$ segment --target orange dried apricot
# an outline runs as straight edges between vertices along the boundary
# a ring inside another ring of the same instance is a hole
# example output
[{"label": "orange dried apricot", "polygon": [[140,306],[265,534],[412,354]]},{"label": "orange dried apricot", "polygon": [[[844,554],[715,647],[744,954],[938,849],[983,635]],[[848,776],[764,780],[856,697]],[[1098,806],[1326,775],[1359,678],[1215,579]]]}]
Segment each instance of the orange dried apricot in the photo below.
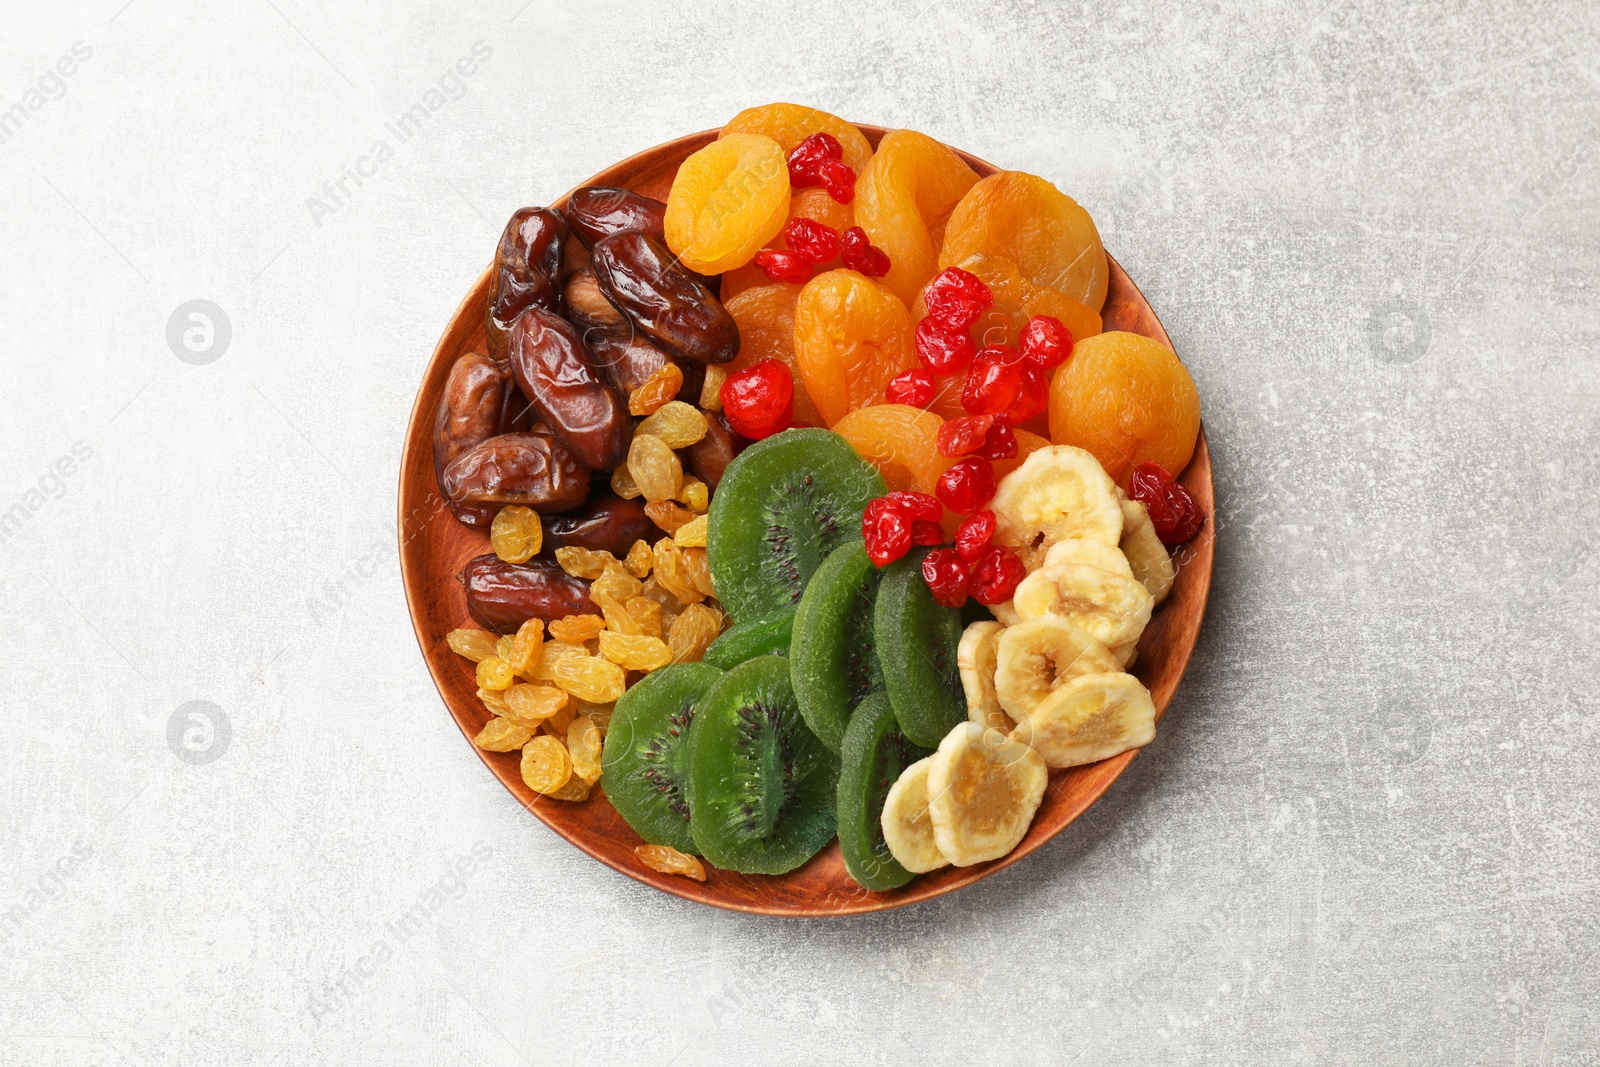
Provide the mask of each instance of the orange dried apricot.
[{"label": "orange dried apricot", "polygon": [[825,424],[802,380],[795,354],[795,310],[802,287],[776,282],[752,288],[725,302],[725,308],[737,324],[740,335],[740,351],[734,360],[723,366],[730,375],[770,357],[787,365],[795,379],[792,426],[800,427],[821,427]]},{"label": "orange dried apricot", "polygon": [[[1077,341],[1102,332],[1101,316],[1067,294],[1037,285],[1024,277],[1015,262],[1002,256],[979,252],[968,256],[954,265],[977,276],[986,284],[994,298],[994,305],[980,316],[971,329],[970,335],[977,348],[995,345],[1017,345],[1020,331],[1034,315],[1047,315],[1058,318]],[[926,316],[926,305],[920,294],[912,308],[913,322],[919,322]]]},{"label": "orange dried apricot", "polygon": [[906,306],[892,290],[853,270],[834,270],[818,276],[801,289],[795,309],[794,350],[802,380],[824,423],[830,427],[854,409],[883,402],[885,387],[891,378],[916,364],[912,324]]},{"label": "orange dried apricot", "polygon": [[1067,295],[1097,314],[1104,303],[1109,275],[1107,260],[1097,229],[1086,210],[1043,178],[1018,171],[1000,171],[971,186],[950,214],[938,260],[940,269],[957,264],[979,252],[1014,262],[1025,282]]},{"label": "orange dried apricot", "polygon": [[762,135],[774,139],[780,146],[786,158],[806,137],[818,132],[826,132],[838,140],[843,151],[843,162],[858,173],[872,155],[871,145],[858,128],[835,115],[803,105],[779,102],[745,109],[733,117],[722,129],[718,138],[725,138],[734,133]]},{"label": "orange dried apricot", "polygon": [[[808,218],[828,226],[841,233],[855,224],[853,206],[836,202],[823,188],[808,188],[794,191],[785,225],[797,218]],[[772,280],[761,267],[752,262],[727,272],[721,278],[721,298],[725,304],[740,293],[756,287],[774,284]],[[787,250],[788,243],[781,233],[766,247]],[[842,266],[836,256],[832,261],[817,266],[815,272],[819,273]]]},{"label": "orange dried apricot", "polygon": [[1049,413],[1051,437],[1056,443],[1079,446],[1093,453],[1118,485],[1126,489],[1134,466],[1146,462],[1156,463],[1175,475],[1184,469],[1192,456],[1200,426],[1200,405],[1195,383],[1176,355],[1158,341],[1136,334],[1118,331],[1101,334],[1076,344],[1071,359],[1056,370],[1051,383]]},{"label": "orange dried apricot", "polygon": [[977,174],[950,149],[923,134],[907,130],[894,130],[884,136],[875,155],[858,177],[854,203],[855,220],[866,232],[872,244],[887,253],[892,264],[884,282],[909,306],[939,268],[941,240],[948,216],[978,180]]},{"label": "orange dried apricot", "polygon": [[666,244],[687,268],[706,274],[717,274],[749,262],[756,252],[780,231],[787,217],[790,197],[786,153],[772,137],[734,132],[693,153],[680,166],[668,196],[664,220]]},{"label": "orange dried apricot", "polygon": [[937,435],[945,420],[932,412],[901,404],[879,404],[856,409],[844,416],[831,428],[849,442],[862,457],[878,469],[890,491],[913,491],[934,494],[939,476],[954,463],[954,459],[940,455],[937,449]]},{"label": "orange dried apricot", "polygon": [[1012,430],[1018,445],[1018,455],[1012,458],[992,461],[995,476],[997,480],[1017,469],[1028,456],[1039,449],[1049,446],[1052,442],[1049,438],[1020,428]]}]

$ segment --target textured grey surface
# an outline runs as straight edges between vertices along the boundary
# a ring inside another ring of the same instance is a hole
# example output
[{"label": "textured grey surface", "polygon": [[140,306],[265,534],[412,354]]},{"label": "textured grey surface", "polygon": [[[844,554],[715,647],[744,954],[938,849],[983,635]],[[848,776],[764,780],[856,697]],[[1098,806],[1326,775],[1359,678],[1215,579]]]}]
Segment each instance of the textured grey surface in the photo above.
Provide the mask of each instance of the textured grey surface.
[{"label": "textured grey surface", "polygon": [[[1596,527],[1600,13],[1589,3],[1016,3],[555,5],[123,0],[44,5],[7,0],[0,40],[0,108],[23,102],[29,118],[0,145],[0,319],[5,332],[0,506],[26,512],[0,545],[0,843],[0,1062],[23,1064],[485,1064],[813,1062],[1597,1064]],[[862,121],[916,127],[1000,164],[1045,174],[1083,202],[1160,314],[1201,387],[1221,510],[1211,612],[1190,672],[1157,740],[1088,815],[1033,858],[953,897],[876,918],[796,924],[715,912],[645,889],[589,860],[533,821],[483,769],[442,708],[412,640],[392,546],[398,446],[421,367],[512,208],[552,196],[616,158],[775,98],[805,101]],[[232,341],[213,363],[180,362],[166,340],[173,310],[196,298],[224,309]],[[385,128],[481,41],[492,53],[404,144]],[[70,76],[25,96],[79,40],[93,52]],[[369,174],[336,200],[323,189],[359,164]],[[192,734],[191,700],[230,733]],[[399,933],[389,924],[420,900],[427,919]]]}]

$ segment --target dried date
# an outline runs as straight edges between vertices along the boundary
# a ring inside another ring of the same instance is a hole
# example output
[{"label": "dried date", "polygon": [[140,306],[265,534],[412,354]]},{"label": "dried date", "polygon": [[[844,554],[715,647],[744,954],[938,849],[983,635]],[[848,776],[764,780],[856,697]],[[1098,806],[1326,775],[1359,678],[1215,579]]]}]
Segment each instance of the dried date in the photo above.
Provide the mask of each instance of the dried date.
[{"label": "dried date", "polygon": [[552,433],[544,432],[506,434],[493,437],[457,457],[445,470],[441,485],[451,502],[464,505],[523,505],[542,512],[566,511],[581,505],[587,500],[591,475]]},{"label": "dried date", "polygon": [[737,325],[710,290],[680,265],[660,240],[638,231],[626,231],[603,237],[592,246],[593,269],[603,295],[647,337],[670,355],[701,363],[721,363],[731,361],[738,354],[739,340]]},{"label": "dried date", "polygon": [[[458,358],[451,368],[437,409],[433,443],[437,483],[448,500],[449,494],[445,489],[444,472],[455,459],[502,431],[511,398],[516,395],[509,372],[481,353],[469,352]],[[486,528],[493,519],[496,508],[458,503],[452,500],[449,505],[457,519],[470,527]]]},{"label": "dried date", "polygon": [[474,558],[464,566],[458,577],[464,588],[469,613],[481,626],[503,634],[511,634],[532,617],[549,621],[572,615],[601,614],[588,595],[590,583],[567,574],[551,556],[541,554],[523,564],[506,563],[491,553]]},{"label": "dried date", "polygon": [[587,246],[592,247],[594,243],[610,234],[629,231],[641,231],[664,241],[664,223],[665,203],[645,197],[619,187],[591,186],[578,189],[571,194],[565,209],[573,233]]},{"label": "dried date", "polygon": [[559,309],[562,254],[567,232],[567,222],[559,211],[546,208],[527,207],[514,212],[503,233],[495,256],[494,281],[485,322],[487,347],[492,358],[503,362],[509,332],[513,323],[528,307],[539,307],[552,312]]},{"label": "dried date", "polygon": [[547,552],[562,547],[577,547],[610,552],[619,559],[624,557],[636,541],[641,540],[652,543],[665,533],[646,515],[644,499],[626,500],[612,495],[593,499],[582,509],[547,519],[544,524],[544,547]]},{"label": "dried date", "polygon": [[562,317],[535,307],[523,312],[512,329],[508,351],[516,383],[539,417],[582,464],[593,470],[611,471],[624,459],[631,438],[632,426],[623,395],[600,378],[576,329]]},{"label": "dried date", "polygon": [[683,457],[690,471],[711,489],[715,491],[731,460],[751,442],[732,431],[722,413],[707,413],[707,432],[701,440],[682,450]]}]

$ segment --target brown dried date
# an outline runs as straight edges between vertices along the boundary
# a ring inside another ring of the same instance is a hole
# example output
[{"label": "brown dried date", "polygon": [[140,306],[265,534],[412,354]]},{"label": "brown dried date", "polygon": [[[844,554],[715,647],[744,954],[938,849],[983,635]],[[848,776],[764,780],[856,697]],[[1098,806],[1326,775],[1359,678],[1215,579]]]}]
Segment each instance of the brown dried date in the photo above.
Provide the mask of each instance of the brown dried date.
[{"label": "brown dried date", "polygon": [[653,543],[666,533],[646,516],[644,499],[627,500],[613,496],[597,497],[579,510],[546,519],[544,523],[544,550],[549,551],[563,547],[582,547],[597,551],[608,551],[618,558],[624,557],[635,542],[641,539]]},{"label": "brown dried date", "polygon": [[517,384],[539,417],[582,464],[593,470],[611,471],[624,460],[631,438],[632,429],[625,398],[613,387],[601,380],[575,327],[559,316],[533,306],[523,313],[512,328],[508,352]]},{"label": "brown dried date", "polygon": [[707,432],[701,440],[681,451],[690,471],[713,491],[717,488],[729,462],[751,442],[732,431],[723,414],[707,412]]},{"label": "brown dried date", "polygon": [[485,321],[487,347],[491,357],[503,362],[510,327],[525,309],[537,306],[554,313],[559,307],[562,254],[567,232],[567,222],[560,212],[548,208],[528,207],[514,212],[503,233],[495,257],[494,282]]},{"label": "brown dried date", "polygon": [[[437,410],[433,443],[436,477],[441,493],[450,498],[445,486],[445,471],[456,458],[502,431],[511,398],[516,395],[509,372],[481,353],[469,352],[458,358],[451,368]],[[471,527],[487,527],[492,521],[496,508],[458,503],[452,500],[449,506],[458,520]]]},{"label": "brown dried date", "polygon": [[593,268],[603,294],[637,326],[651,341],[672,355],[702,363],[721,363],[731,361],[738,354],[739,340],[737,325],[710,290],[680,265],[661,241],[637,230],[608,235],[592,245]]},{"label": "brown dried date", "polygon": [[619,187],[590,186],[575,190],[568,199],[566,213],[573,233],[587,246],[592,247],[595,242],[610,234],[628,231],[642,231],[664,241],[664,215],[666,204]]},{"label": "brown dried date", "polygon": [[442,488],[452,502],[467,505],[523,505],[542,512],[567,511],[586,502],[590,484],[590,471],[576,460],[553,434],[546,432],[506,434],[490,438],[454,460],[443,473]]},{"label": "brown dried date", "polygon": [[650,343],[632,325],[604,296],[591,269],[584,269],[571,276],[563,290],[564,315],[578,330],[595,366],[607,380],[625,393],[629,393],[647,380],[671,358]]},{"label": "brown dried date", "polygon": [[469,612],[480,625],[503,634],[512,634],[525,622],[534,617],[549,621],[568,615],[601,614],[588,596],[589,582],[568,575],[550,555],[539,555],[524,564],[506,563],[492,553],[471,559],[457,576],[464,588]]}]

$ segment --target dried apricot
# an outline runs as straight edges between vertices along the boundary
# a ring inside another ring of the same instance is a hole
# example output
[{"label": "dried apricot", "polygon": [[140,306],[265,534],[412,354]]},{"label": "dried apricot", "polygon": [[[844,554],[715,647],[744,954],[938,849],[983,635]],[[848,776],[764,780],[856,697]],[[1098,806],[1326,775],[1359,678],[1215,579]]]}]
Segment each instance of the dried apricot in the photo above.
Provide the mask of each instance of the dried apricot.
[{"label": "dried apricot", "polygon": [[882,402],[888,381],[916,363],[912,324],[905,305],[892,290],[852,270],[834,270],[818,276],[800,290],[794,313],[794,354],[805,388],[823,421],[830,427],[854,409]]},{"label": "dried apricot", "polygon": [[584,615],[569,615],[550,622],[548,627],[550,635],[555,640],[577,644],[594,638],[606,628],[605,620],[600,616],[586,614]]},{"label": "dried apricot", "polygon": [[628,452],[627,465],[633,480],[648,502],[671,500],[681,488],[683,478],[682,463],[672,449],[658,438],[645,434],[635,436]]},{"label": "dried apricot", "polygon": [[490,537],[492,550],[503,561],[516,564],[524,563],[538,553],[542,547],[543,533],[540,517],[533,509],[518,504],[499,509],[492,522]]},{"label": "dried apricot", "polygon": [[890,491],[908,490],[933,495],[940,475],[955,462],[954,458],[941,455],[937,447],[938,434],[945,420],[932,412],[901,404],[881,404],[859,408],[844,416],[831,428],[849,442],[861,456],[878,469]]},{"label": "dried apricot", "polygon": [[676,363],[667,362],[630,393],[628,403],[630,415],[649,416],[675,398],[681,390],[684,382],[683,370]]},{"label": "dried apricot", "polygon": [[[1023,277],[1016,263],[1000,255],[976,251],[953,265],[976,276],[986,284],[994,297],[994,306],[982,313],[969,332],[975,347],[1018,345],[1020,329],[1035,315],[1049,315],[1061,321],[1077,340],[1101,333],[1102,321],[1098,313],[1062,292],[1042,287]],[[911,309],[914,322],[919,322],[927,315],[924,299],[921,295]]]},{"label": "dried apricot", "polygon": [[1020,428],[1013,431],[1017,444],[1017,456],[1005,459],[997,459],[992,461],[995,476],[997,480],[1017,469],[1030,454],[1051,444],[1050,439]]},{"label": "dried apricot", "polygon": [[673,662],[699,661],[713,640],[720,634],[723,620],[721,613],[703,604],[695,603],[687,606],[673,623],[670,630],[668,642]]},{"label": "dried apricot", "polygon": [[532,736],[535,727],[511,718],[496,717],[491,719],[474,738],[474,744],[483,751],[506,752],[522,748]]},{"label": "dried apricot", "polygon": [[1076,345],[1071,359],[1055,371],[1051,384],[1049,422],[1053,441],[1077,446],[1092,452],[1117,484],[1126,490],[1133,467],[1149,461],[1177,475],[1191,460],[1200,426],[1200,401],[1192,378],[1173,352],[1155,340],[1137,334],[1116,331],[1089,338]]},{"label": "dried apricot", "polygon": [[786,157],[803,141],[814,133],[825,132],[837,139],[843,152],[842,162],[858,173],[873,155],[870,143],[858,128],[835,115],[803,105],[779,102],[748,108],[735,115],[722,129],[718,136],[724,138],[736,133],[764,135],[776,141]]},{"label": "dried apricot", "polygon": [[977,174],[950,149],[922,134],[907,130],[894,130],[884,136],[875,155],[858,177],[854,204],[855,220],[866,232],[872,244],[886,252],[892,265],[883,282],[909,306],[938,269],[941,241],[947,217],[978,179]]},{"label": "dried apricot", "polygon": [[635,434],[646,434],[656,437],[673,449],[686,448],[701,440],[707,432],[707,422],[703,413],[693,406],[681,401],[674,400],[665,404],[638,424]]},{"label": "dried apricot", "polygon": [[702,882],[706,881],[707,875],[703,864],[697,857],[686,854],[670,846],[650,844],[635,846],[634,853],[644,866],[661,873],[680,875]]},{"label": "dried apricot", "polygon": [[802,288],[786,284],[769,284],[749,289],[727,301],[725,307],[738,326],[741,340],[739,355],[723,368],[730,375],[769,358],[776,359],[788,366],[795,379],[792,425],[807,427],[820,427],[825,425],[816,405],[803,385],[795,353],[795,311]]},{"label": "dried apricot", "polygon": [[567,732],[567,745],[572,762],[574,775],[591,784],[601,777],[602,745],[602,733],[590,715],[581,715],[574,719]]},{"label": "dried apricot", "polygon": [[601,656],[625,669],[648,672],[664,666],[672,660],[671,652],[666,644],[658,638],[640,635],[632,636],[607,631],[599,635],[599,650]]},{"label": "dried apricot", "polygon": [[940,268],[955,265],[978,253],[1000,257],[1015,264],[1023,279],[1039,287],[1065,294],[1098,314],[1104,302],[1109,275],[1107,259],[1097,230],[1088,212],[1042,177],[1015,171],[1002,171],[973,184],[950,214],[938,260]]},{"label": "dried apricot", "polygon": [[788,215],[790,191],[785,151],[769,136],[731,132],[689,156],[679,168],[669,193],[664,219],[666,244],[687,268],[705,274],[717,274],[746,263],[781,230]]},{"label": "dried apricot", "polygon": [[480,662],[496,654],[498,635],[490,631],[462,628],[458,628],[447,634],[447,643],[452,651],[476,663]]},{"label": "dried apricot", "polygon": [[[818,188],[794,190],[784,230],[767,247],[786,250],[791,248],[786,236],[787,227],[796,219],[810,219],[840,233],[855,225],[853,206],[836,202],[825,190]],[[724,303],[750,289],[773,284],[773,280],[761,266],[753,262],[725,273],[722,277],[721,293]],[[842,266],[837,255],[830,260],[813,265],[812,275]]]},{"label": "dried apricot", "polygon": [[520,768],[521,777],[528,787],[538,793],[550,794],[564,787],[572,776],[573,766],[571,757],[566,747],[559,739],[546,735],[541,735],[531,739],[523,746]]}]

